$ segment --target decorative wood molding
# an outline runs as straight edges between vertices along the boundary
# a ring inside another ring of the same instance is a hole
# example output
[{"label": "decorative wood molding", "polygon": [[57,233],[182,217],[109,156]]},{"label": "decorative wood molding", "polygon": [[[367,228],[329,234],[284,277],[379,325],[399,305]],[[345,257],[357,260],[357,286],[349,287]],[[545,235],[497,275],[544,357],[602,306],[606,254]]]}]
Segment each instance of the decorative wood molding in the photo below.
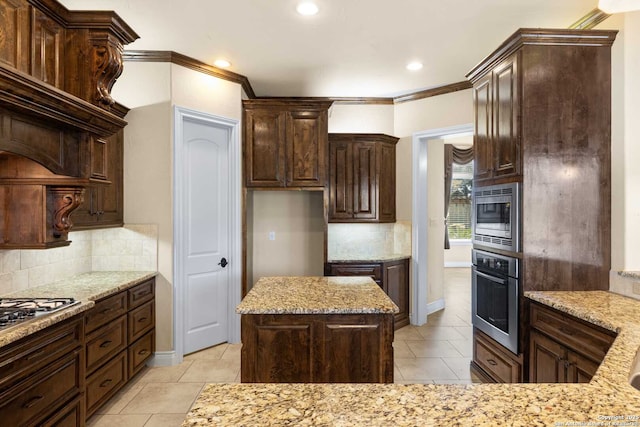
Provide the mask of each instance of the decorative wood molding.
[{"label": "decorative wood molding", "polygon": [[468,89],[472,88],[472,84],[468,81],[462,81],[454,83],[448,84],[414,92],[399,96],[393,98],[393,103],[395,104],[422,99]]},{"label": "decorative wood molding", "polygon": [[33,77],[0,63],[0,101],[5,102],[4,109],[9,106],[13,109],[48,121],[95,133],[101,136],[109,136],[126,126],[126,122],[119,117],[83,100],[45,83]]},{"label": "decorative wood molding", "polygon": [[236,73],[213,66],[193,58],[171,51],[128,50],[124,50],[123,61],[136,62],[168,62],[188,68],[205,74],[236,83],[240,84],[248,97],[252,99],[257,97],[247,77]]},{"label": "decorative wood molding", "polygon": [[605,20],[611,15],[597,8],[595,8],[584,16],[569,26],[569,29],[579,29],[583,30],[592,29]]},{"label": "decorative wood molding", "polygon": [[333,104],[352,105],[394,105],[394,99],[390,97],[278,97],[266,96],[264,97],[260,97],[254,98],[260,100],[282,100],[305,101],[313,102],[324,101],[332,102]]},{"label": "decorative wood molding", "polygon": [[123,50],[122,44],[106,33],[102,33],[92,34],[90,38],[92,46],[92,69],[95,82],[95,100],[99,105],[104,106],[109,110],[115,102],[111,95],[111,90],[117,78],[121,75],[123,68],[122,52]]},{"label": "decorative wood molding", "polygon": [[493,52],[472,69],[466,76],[470,82],[474,83],[497,65],[524,45],[555,45],[578,46],[611,46],[615,39],[617,31],[613,30],[587,30],[565,29],[530,29],[524,28],[518,30]]},{"label": "decorative wood molding", "polygon": [[48,192],[51,198],[53,221],[53,235],[55,238],[66,237],[73,224],[70,218],[70,214],[83,202],[84,187],[49,187]]}]

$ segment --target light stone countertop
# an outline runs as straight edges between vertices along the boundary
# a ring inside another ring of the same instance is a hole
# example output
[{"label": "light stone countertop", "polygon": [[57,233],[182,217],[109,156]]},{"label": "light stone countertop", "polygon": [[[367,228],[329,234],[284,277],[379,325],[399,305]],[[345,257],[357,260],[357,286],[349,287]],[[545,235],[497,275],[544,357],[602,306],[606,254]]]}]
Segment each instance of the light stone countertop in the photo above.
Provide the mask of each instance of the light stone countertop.
[{"label": "light stone countertop", "polygon": [[328,263],[351,263],[360,262],[364,263],[369,262],[381,262],[394,261],[411,258],[411,255],[393,254],[380,254],[382,255],[362,256],[338,256],[327,260]]},{"label": "light stone countertop", "polygon": [[240,314],[362,314],[385,313],[398,313],[399,309],[393,302],[370,277],[344,277],[340,276],[330,277],[288,276],[290,277],[261,277],[237,307],[236,312]]},{"label": "light stone countertop", "polygon": [[198,426],[277,425],[350,426],[481,426],[640,425],[640,393],[628,384],[629,370],[634,357],[640,346],[640,301],[601,291],[585,292],[526,292],[527,297],[619,333],[590,384],[482,384],[460,385],[344,384],[209,384],[203,389],[184,422],[183,427]]},{"label": "light stone countertop", "polygon": [[79,275],[45,285],[3,295],[0,297],[72,297],[81,303],[49,315],[41,316],[25,322],[0,330],[0,347],[4,346],[61,321],[70,318],[91,308],[95,305],[95,301],[118,292],[124,290],[155,276],[157,272],[146,272],[132,271],[114,272],[92,272]]}]

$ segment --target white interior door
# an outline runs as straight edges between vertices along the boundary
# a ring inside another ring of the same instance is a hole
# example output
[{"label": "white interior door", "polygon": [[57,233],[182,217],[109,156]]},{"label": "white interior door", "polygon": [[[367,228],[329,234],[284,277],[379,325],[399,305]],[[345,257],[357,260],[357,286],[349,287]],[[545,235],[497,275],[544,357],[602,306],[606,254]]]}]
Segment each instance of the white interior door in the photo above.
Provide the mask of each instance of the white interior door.
[{"label": "white interior door", "polygon": [[208,123],[195,120],[186,119],[183,123],[183,143],[182,170],[184,174],[182,194],[177,196],[183,197],[183,267],[184,275],[182,282],[185,289],[184,326],[184,354],[189,353],[227,341],[229,332],[228,318],[229,302],[230,269],[226,264],[230,257],[229,196],[229,133],[227,129]]}]

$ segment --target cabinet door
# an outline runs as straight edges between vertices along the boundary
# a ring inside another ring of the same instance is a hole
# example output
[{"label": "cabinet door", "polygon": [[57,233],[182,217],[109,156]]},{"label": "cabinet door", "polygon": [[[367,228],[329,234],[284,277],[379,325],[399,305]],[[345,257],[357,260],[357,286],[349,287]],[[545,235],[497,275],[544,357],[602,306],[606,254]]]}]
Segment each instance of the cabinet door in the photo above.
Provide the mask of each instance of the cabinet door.
[{"label": "cabinet door", "polygon": [[286,187],[324,187],[326,183],[327,153],[328,139],[327,128],[327,111],[292,111],[287,113],[286,140],[286,166],[287,174]]},{"label": "cabinet door", "polygon": [[378,189],[378,220],[381,222],[396,222],[396,166],[395,145],[380,144],[378,147],[377,163],[378,162],[377,168],[379,172],[377,177]]},{"label": "cabinet door", "polygon": [[531,331],[530,336],[530,382],[535,383],[563,383],[567,382],[565,369],[566,353],[566,348],[560,344],[535,331]]},{"label": "cabinet door", "polygon": [[567,382],[576,383],[589,383],[596,372],[599,365],[591,360],[579,354],[572,351],[569,351],[567,355]]},{"label": "cabinet door", "polygon": [[491,139],[493,144],[495,160],[494,175],[499,176],[515,175],[520,173],[520,159],[519,112],[519,91],[516,54],[494,69],[493,116],[493,134]]},{"label": "cabinet door", "polygon": [[376,220],[377,187],[376,172],[376,143],[362,142],[353,143],[354,197],[353,210],[355,219],[361,219]]},{"label": "cabinet door", "polygon": [[329,175],[329,221],[334,220],[348,220],[353,218],[353,153],[351,143],[347,141],[331,141],[329,147],[330,154],[329,159],[330,170]]},{"label": "cabinet door", "polygon": [[491,136],[492,134],[492,74],[490,73],[477,82],[473,88],[474,118],[474,179],[478,180],[491,178],[493,170],[493,156]]},{"label": "cabinet door", "polygon": [[384,290],[389,297],[399,307],[399,312],[395,316],[395,327],[396,329],[409,324],[409,260],[406,259],[398,262],[384,263]]},{"label": "cabinet door", "polygon": [[35,9],[33,13],[32,30],[32,51],[31,75],[36,78],[61,89],[63,78],[62,72],[64,68],[60,65],[64,63],[65,31],[63,27],[40,11]]},{"label": "cabinet door", "polygon": [[286,115],[283,111],[265,110],[245,110],[245,144],[244,148],[246,187],[285,187],[285,146],[283,142],[285,138],[285,125]]}]

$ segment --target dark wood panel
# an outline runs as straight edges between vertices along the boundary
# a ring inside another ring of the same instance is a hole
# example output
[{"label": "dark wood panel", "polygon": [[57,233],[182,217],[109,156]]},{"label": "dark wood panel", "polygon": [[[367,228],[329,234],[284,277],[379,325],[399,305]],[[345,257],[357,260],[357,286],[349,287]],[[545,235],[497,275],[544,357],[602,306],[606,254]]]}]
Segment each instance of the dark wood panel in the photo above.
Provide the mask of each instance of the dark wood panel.
[{"label": "dark wood panel", "polygon": [[127,292],[123,291],[111,296],[102,299],[96,302],[94,307],[85,314],[85,332],[88,333],[113,320],[123,315],[127,312]]},{"label": "dark wood panel", "polygon": [[287,112],[286,148],[287,162],[287,187],[326,187],[328,146],[327,135],[327,111],[313,110],[311,111],[295,111]]},{"label": "dark wood panel", "polygon": [[376,219],[377,211],[377,187],[378,183],[376,169],[376,146],[374,142],[353,142],[353,163],[354,185],[354,195],[353,218],[357,220],[371,220]]},{"label": "dark wood panel", "polygon": [[127,316],[122,316],[111,321],[87,336],[86,341],[86,373],[90,374],[107,361],[127,347]]},{"label": "dark wood panel", "polygon": [[128,298],[128,306],[130,310],[148,301],[154,300],[155,296],[155,279],[150,279],[146,281],[127,290]]},{"label": "dark wood panel", "polygon": [[409,313],[410,313],[409,288],[409,258],[399,261],[383,263],[384,273],[384,290],[391,299],[399,308],[399,312],[395,316],[395,329],[398,329],[409,324],[410,320]]},{"label": "dark wood panel", "polygon": [[155,322],[155,308],[154,301],[150,301],[132,310],[128,314],[128,332],[129,342],[133,342],[149,331],[154,328]]},{"label": "dark wood panel", "polygon": [[30,33],[31,23],[28,2],[17,0],[8,0],[0,2],[0,14],[3,18],[2,22],[3,24],[2,37],[0,37],[0,62],[8,65],[26,73],[30,71],[29,61],[30,57],[29,53],[31,40]]},{"label": "dark wood panel", "polygon": [[599,364],[579,354],[572,351],[569,351],[567,355],[567,381],[573,383],[589,383],[599,367]]},{"label": "dark wood panel", "polygon": [[379,222],[396,222],[396,150],[394,145],[384,144],[379,144],[377,148],[377,162],[379,162],[377,169],[379,171],[378,182],[377,208],[378,208],[377,218]]},{"label": "dark wood panel", "polygon": [[127,383],[127,351],[123,351],[101,368],[87,378],[85,395],[87,412],[87,417],[89,417],[102,405],[120,389]]},{"label": "dark wood panel", "polygon": [[349,219],[353,218],[353,151],[349,142],[336,140],[331,140],[329,144],[330,159],[329,168],[329,217],[336,219]]},{"label": "dark wood panel", "polygon": [[530,371],[529,380],[533,383],[562,383],[567,382],[566,373],[564,364],[566,355],[566,348],[560,344],[535,331],[531,331],[530,336]]},{"label": "dark wood panel", "polygon": [[58,411],[48,417],[43,422],[42,427],[77,427],[84,426],[85,424],[84,397],[78,396],[73,400]]},{"label": "dark wood panel", "polygon": [[522,358],[511,353],[492,339],[478,330],[474,328],[473,337],[473,362],[489,376],[494,382],[513,383],[521,382],[523,378],[522,368],[523,362]]},{"label": "dark wood panel", "polygon": [[492,75],[489,74],[474,85],[473,92],[474,114],[474,180],[481,180],[493,177],[493,155],[491,135],[492,135]]},{"label": "dark wood panel", "polygon": [[521,173],[520,168],[520,137],[519,133],[520,127],[518,121],[520,115],[518,69],[517,53],[493,70],[494,79],[493,120],[494,118],[492,141],[495,152],[495,176],[515,176]]},{"label": "dark wood panel", "polygon": [[151,330],[137,341],[129,346],[128,351],[128,373],[130,379],[145,366],[146,361],[150,359],[153,354],[155,347],[155,330]]},{"label": "dark wood panel", "polygon": [[245,147],[244,151],[246,187],[285,187],[285,148],[283,143],[286,133],[285,114],[279,111],[259,110],[245,110]]}]

